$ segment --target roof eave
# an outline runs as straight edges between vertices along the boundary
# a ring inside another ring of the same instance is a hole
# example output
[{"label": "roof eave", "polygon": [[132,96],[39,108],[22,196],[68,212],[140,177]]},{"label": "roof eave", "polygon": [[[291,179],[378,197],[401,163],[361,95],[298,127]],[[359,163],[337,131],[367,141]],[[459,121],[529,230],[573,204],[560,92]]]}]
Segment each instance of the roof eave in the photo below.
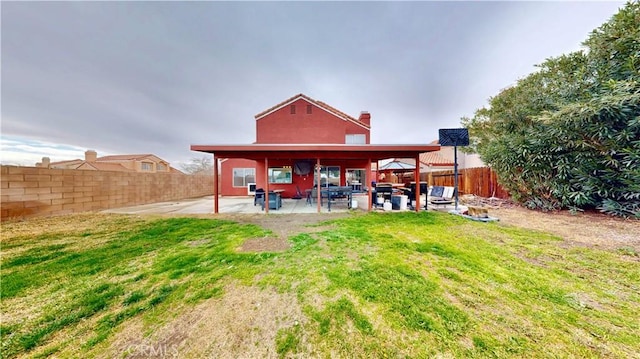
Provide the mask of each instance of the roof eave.
[{"label": "roof eave", "polygon": [[191,150],[195,151],[215,154],[217,158],[245,158],[249,159],[278,158],[300,159],[305,158],[352,158],[376,160],[395,157],[412,157],[424,152],[436,151],[440,149],[440,145],[348,145],[338,144],[334,145],[310,144],[299,145],[283,144],[255,144],[253,145],[192,145]]}]

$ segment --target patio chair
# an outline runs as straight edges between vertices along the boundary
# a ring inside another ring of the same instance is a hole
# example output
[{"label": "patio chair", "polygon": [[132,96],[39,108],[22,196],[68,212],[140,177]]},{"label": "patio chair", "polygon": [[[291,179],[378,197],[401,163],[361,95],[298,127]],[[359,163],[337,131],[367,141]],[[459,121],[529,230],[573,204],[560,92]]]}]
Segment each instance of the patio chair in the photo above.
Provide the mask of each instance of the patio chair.
[{"label": "patio chair", "polygon": [[254,205],[255,207],[258,203],[259,204],[263,205],[265,196],[265,192],[263,188],[259,188],[255,190],[254,199]]},{"label": "patio chair", "polygon": [[[414,181],[407,186],[404,187],[409,187],[409,190],[405,190],[404,192],[408,197],[408,205],[412,210],[413,208],[413,201],[416,201],[416,185]],[[428,183],[426,182],[420,182],[420,192],[421,196],[424,195],[426,199],[427,198],[429,194],[429,190]],[[427,201],[425,201],[424,206],[425,209],[427,209]]]},{"label": "patio chair", "polygon": [[292,199],[296,199],[298,200],[303,198],[303,195],[299,187],[299,186],[296,185],[296,193],[292,198]]},{"label": "patio chair", "polygon": [[[281,197],[279,193],[269,192],[268,195],[268,201],[269,209],[279,210],[282,206],[282,201]],[[265,206],[265,205],[264,201],[261,202],[262,210],[264,210]]]},{"label": "patio chair", "polygon": [[434,205],[438,206],[443,205],[448,205],[453,203],[452,197],[456,194],[453,187],[433,186],[430,192],[429,198],[429,202]]}]

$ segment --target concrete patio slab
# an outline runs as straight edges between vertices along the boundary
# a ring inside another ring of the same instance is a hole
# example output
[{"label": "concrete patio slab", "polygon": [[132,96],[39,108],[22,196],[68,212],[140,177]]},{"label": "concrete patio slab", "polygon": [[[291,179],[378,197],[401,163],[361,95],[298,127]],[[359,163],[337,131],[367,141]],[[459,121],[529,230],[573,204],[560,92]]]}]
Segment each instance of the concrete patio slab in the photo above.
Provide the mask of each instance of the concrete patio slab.
[{"label": "concrete patio slab", "polygon": [[[102,212],[106,213],[137,214],[213,214],[213,196],[206,196],[206,197],[187,199],[111,209]],[[253,205],[253,197],[243,196],[236,197],[230,196],[219,197],[219,213],[242,213],[249,214],[266,213],[261,209],[261,205]],[[282,207],[277,210],[270,209],[268,213],[277,215],[299,213],[306,213],[313,214],[317,213],[317,207],[316,203],[309,205],[305,199],[297,199],[284,198],[282,201]],[[346,202],[337,202],[332,204],[330,212],[328,210],[325,202],[321,209],[321,213],[335,213],[354,211],[348,208]],[[433,210],[447,212],[456,208],[452,205],[446,205],[434,206],[429,204],[428,209]],[[358,210],[363,211],[367,211],[367,199],[362,197],[354,196],[358,203]],[[458,206],[462,211],[466,210],[466,206]],[[380,211],[383,209],[379,208],[374,210]]]},{"label": "concrete patio slab", "polygon": [[[213,196],[206,196],[206,197],[163,202],[128,207],[116,208],[103,211],[105,213],[138,214],[209,214],[213,213]],[[253,197],[227,197],[219,197],[219,213],[266,213],[261,209],[261,205],[253,205]],[[269,214],[313,213],[317,213],[317,207],[315,203],[311,205],[307,204],[305,199],[298,200],[287,198],[282,200],[282,207],[277,210],[269,209]],[[349,211],[346,206],[346,202],[345,203],[332,204],[331,213],[345,212]],[[329,213],[325,204],[321,209],[321,213]]]}]

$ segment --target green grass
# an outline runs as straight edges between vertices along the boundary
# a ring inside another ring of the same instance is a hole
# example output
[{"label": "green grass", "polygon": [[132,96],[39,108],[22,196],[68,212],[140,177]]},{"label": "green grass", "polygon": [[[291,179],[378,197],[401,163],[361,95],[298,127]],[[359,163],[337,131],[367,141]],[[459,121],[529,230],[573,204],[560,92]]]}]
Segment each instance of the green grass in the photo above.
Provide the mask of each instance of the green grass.
[{"label": "green grass", "polygon": [[0,326],[2,357],[31,356],[94,356],[116,338],[116,334],[138,317],[153,334],[153,329],[171,317],[208,300],[215,301],[225,296],[225,285],[233,283],[295,294],[305,320],[280,326],[272,343],[267,343],[279,356],[360,357],[451,357],[464,358],[631,357],[640,351],[640,266],[636,250],[629,246],[611,250],[563,245],[560,237],[496,224],[475,223],[448,214],[430,213],[368,214],[332,221],[325,231],[292,235],[290,249],[282,253],[242,253],[235,250],[247,239],[274,235],[260,227],[215,219],[176,218],[160,219],[119,216],[97,216],[94,224],[79,223],[87,218],[69,216],[70,227],[40,226],[29,234],[11,230],[13,224],[3,224],[1,282],[3,320]]}]

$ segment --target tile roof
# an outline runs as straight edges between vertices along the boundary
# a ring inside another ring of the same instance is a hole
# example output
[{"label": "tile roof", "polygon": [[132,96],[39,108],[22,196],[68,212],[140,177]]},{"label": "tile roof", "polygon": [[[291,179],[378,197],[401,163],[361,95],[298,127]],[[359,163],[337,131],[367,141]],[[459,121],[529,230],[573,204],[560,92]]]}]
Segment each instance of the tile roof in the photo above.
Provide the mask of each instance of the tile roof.
[{"label": "tile roof", "polygon": [[57,165],[63,165],[77,163],[81,163],[85,161],[81,159],[72,159],[74,160],[69,160],[53,162],[50,162],[50,166]]},{"label": "tile roof", "polygon": [[447,159],[443,156],[437,152],[428,152],[424,153],[421,153],[419,157],[421,162],[426,165],[437,166],[452,166],[454,165],[453,161]]},{"label": "tile roof", "polygon": [[152,156],[157,157],[152,154],[125,154],[123,155],[117,155],[103,156],[96,159],[96,161],[109,161],[128,160],[137,160]]},{"label": "tile roof", "polygon": [[101,171],[108,171],[131,172],[136,172],[132,169],[130,169],[125,167],[120,164],[116,163],[111,163],[91,162],[85,162],[80,166],[85,165],[87,165]]},{"label": "tile roof", "polygon": [[283,107],[292,102],[301,98],[319,107],[344,119],[365,127],[370,129],[370,126],[347,114],[321,101],[315,100],[301,93],[300,93],[254,116],[258,119]]}]

